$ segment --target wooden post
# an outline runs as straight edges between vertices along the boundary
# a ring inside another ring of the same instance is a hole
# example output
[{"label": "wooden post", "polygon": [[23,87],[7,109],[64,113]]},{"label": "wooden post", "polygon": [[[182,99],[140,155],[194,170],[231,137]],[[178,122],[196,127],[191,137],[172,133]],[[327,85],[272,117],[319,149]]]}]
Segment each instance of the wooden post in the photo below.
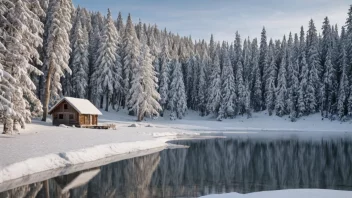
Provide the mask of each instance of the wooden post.
[{"label": "wooden post", "polygon": [[45,198],[50,198],[49,184],[49,180],[45,180],[47,181],[44,181],[43,185],[45,194]]}]

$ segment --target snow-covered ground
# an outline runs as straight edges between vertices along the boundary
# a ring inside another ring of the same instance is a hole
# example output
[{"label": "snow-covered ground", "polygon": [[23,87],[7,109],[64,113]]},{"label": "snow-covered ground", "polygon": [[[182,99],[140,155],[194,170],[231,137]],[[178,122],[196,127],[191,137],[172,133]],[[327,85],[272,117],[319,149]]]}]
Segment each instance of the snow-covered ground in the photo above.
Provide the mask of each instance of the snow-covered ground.
[{"label": "snow-covered ground", "polygon": [[147,150],[166,146],[166,142],[184,135],[204,133],[207,135],[210,133],[231,136],[235,134],[255,136],[266,135],[273,137],[296,134],[310,137],[317,136],[352,136],[352,124],[348,122],[344,123],[337,121],[322,120],[319,114],[304,118],[294,123],[290,122],[287,117],[281,118],[274,116],[270,117],[262,113],[255,113],[251,119],[241,117],[231,120],[226,120],[219,122],[210,116],[206,117],[199,117],[196,112],[189,111],[185,119],[181,120],[171,121],[166,113],[164,118],[137,123],[137,127],[127,127],[135,122],[136,117],[127,116],[126,112],[121,111],[117,113],[113,111],[109,112],[102,111],[104,115],[99,118],[100,124],[116,123],[118,130],[100,130],[58,127],[52,126],[50,122],[46,123],[35,121],[27,126],[27,130],[21,130],[20,134],[12,135],[0,135],[0,183],[7,180],[11,180],[31,174],[71,165],[89,162],[103,158],[120,154],[124,154],[141,150]]},{"label": "snow-covered ground", "polygon": [[350,191],[340,191],[332,190],[310,189],[299,189],[297,190],[289,190],[271,191],[259,192],[247,194],[243,195],[244,194],[233,193],[214,195],[203,196],[202,198],[256,198],[260,197],[261,198],[348,198],[352,197],[352,192]]}]

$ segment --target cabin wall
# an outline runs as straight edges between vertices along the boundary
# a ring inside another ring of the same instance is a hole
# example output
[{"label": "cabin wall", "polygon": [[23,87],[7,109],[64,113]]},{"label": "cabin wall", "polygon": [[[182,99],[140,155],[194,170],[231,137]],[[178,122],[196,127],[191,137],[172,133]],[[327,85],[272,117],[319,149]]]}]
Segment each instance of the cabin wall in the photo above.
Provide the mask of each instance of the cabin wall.
[{"label": "cabin wall", "polygon": [[79,125],[82,126],[93,125],[97,125],[98,123],[98,116],[96,115],[92,115],[83,114],[79,115]]},{"label": "cabin wall", "polygon": [[69,103],[63,102],[57,106],[54,110],[52,114],[53,120],[53,125],[59,126],[57,125],[63,124],[69,126],[75,126],[79,125],[78,118],[79,120],[79,114]]}]

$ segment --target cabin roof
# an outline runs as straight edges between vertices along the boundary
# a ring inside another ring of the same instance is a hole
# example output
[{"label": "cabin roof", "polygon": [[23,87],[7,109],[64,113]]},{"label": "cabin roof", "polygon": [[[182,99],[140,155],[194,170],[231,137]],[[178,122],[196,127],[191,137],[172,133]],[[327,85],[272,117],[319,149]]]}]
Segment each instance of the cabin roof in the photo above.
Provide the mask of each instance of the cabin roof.
[{"label": "cabin roof", "polygon": [[83,114],[98,115],[102,115],[102,114],[89,100],[85,99],[76,98],[68,97],[64,97],[58,102],[50,109],[49,114],[51,114],[56,108],[56,107],[64,101],[65,101],[71,105],[78,113]]}]

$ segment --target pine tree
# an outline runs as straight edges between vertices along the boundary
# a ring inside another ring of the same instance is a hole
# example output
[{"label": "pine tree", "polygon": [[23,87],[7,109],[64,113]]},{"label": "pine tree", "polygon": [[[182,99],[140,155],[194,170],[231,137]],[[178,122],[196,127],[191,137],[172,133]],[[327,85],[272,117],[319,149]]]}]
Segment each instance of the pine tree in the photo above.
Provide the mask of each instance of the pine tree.
[{"label": "pine tree", "polygon": [[[137,68],[139,63],[138,59],[140,55],[140,50],[139,41],[130,15],[129,14],[127,21],[123,38],[123,55],[122,59],[123,65],[123,84],[125,100],[124,105],[128,105],[130,98],[131,100],[131,95],[129,90],[131,89],[131,79],[133,74],[132,72]],[[131,110],[132,106],[128,106],[129,110]],[[129,111],[132,112],[134,111]]]},{"label": "pine tree", "polygon": [[346,68],[347,68],[347,59],[345,46],[344,44],[340,47],[342,47],[341,54],[341,56],[340,56],[342,60],[341,63],[342,73],[341,73],[339,89],[338,102],[337,109],[338,107],[338,115],[341,121],[345,120],[346,110],[346,106],[347,100],[346,102],[347,97],[349,81],[348,80]]},{"label": "pine tree", "polygon": [[65,71],[72,73],[68,65],[70,49],[69,35],[68,35],[71,29],[71,16],[72,4],[71,0],[58,0],[53,3],[49,13],[49,18],[47,23],[48,27],[48,36],[46,42],[45,50],[46,54],[45,59],[45,65],[48,69],[46,77],[45,94],[43,107],[43,121],[47,121],[46,120],[48,109],[49,101],[52,94],[55,99],[59,96],[57,92],[61,90],[60,78],[64,76]]},{"label": "pine tree", "polygon": [[237,103],[236,105],[237,109],[236,113],[237,112],[241,115],[245,114],[246,112],[246,95],[247,90],[246,90],[243,78],[243,67],[242,62],[240,59],[237,63],[236,80],[236,89]]},{"label": "pine tree", "polygon": [[102,17],[103,16],[99,13],[95,15],[92,15],[92,21],[91,19],[92,27],[92,28],[89,33],[89,53],[88,51],[89,57],[88,80],[87,98],[94,104],[96,104],[98,96],[97,91],[97,86],[96,82],[97,80],[95,75],[94,77],[94,73],[96,70],[95,65],[98,56],[97,55],[97,51],[100,44],[100,40],[102,32],[100,29],[100,26],[103,20]]},{"label": "pine tree", "polygon": [[221,77],[220,62],[218,53],[216,51],[213,64],[213,68],[212,73],[210,77],[209,97],[208,103],[207,106],[208,111],[211,112],[217,116],[217,115],[219,111],[221,99]]},{"label": "pine tree", "polygon": [[197,87],[198,92],[197,96],[198,98],[197,100],[198,104],[197,106],[201,116],[205,116],[206,114],[206,93],[207,89],[206,78],[206,68],[207,62],[206,64],[207,58],[203,53],[203,57],[199,60],[199,74],[198,89]]},{"label": "pine tree", "polygon": [[254,39],[252,43],[252,55],[251,68],[252,66],[251,77],[250,77],[252,84],[252,97],[251,101],[253,106],[254,111],[256,111],[257,112],[262,110],[262,84],[260,70],[258,63],[259,63],[258,57],[259,55],[257,43],[257,39]]},{"label": "pine tree", "polygon": [[72,80],[74,95],[75,97],[84,98],[86,97],[86,92],[88,84],[88,68],[89,64],[88,55],[88,35],[86,30],[84,30],[82,26],[80,21],[77,23],[74,31],[75,41],[72,47],[73,49],[71,57],[72,57],[72,66],[73,76]]},{"label": "pine tree", "polygon": [[221,104],[218,115],[218,120],[220,121],[223,119],[229,118],[233,118],[235,115],[235,101],[236,97],[235,92],[235,85],[233,71],[229,55],[227,50],[225,50],[223,56],[223,68],[221,77],[222,85],[221,89],[222,93]]},{"label": "pine tree", "polygon": [[266,108],[267,109],[270,116],[271,116],[274,110],[275,104],[275,90],[276,72],[275,60],[274,51],[274,44],[272,40],[270,40],[269,44],[269,48],[268,55],[269,65],[266,72],[267,73],[266,84],[265,86],[266,88],[265,94]]},{"label": "pine tree", "polygon": [[317,98],[321,98],[320,84],[320,80],[319,76],[321,72],[321,67],[319,59],[318,44],[318,38],[316,29],[313,20],[310,20],[309,24],[309,28],[307,36],[307,61],[309,69],[308,87],[307,90],[307,108],[309,114],[314,113],[315,113],[317,109],[320,105],[317,100]]},{"label": "pine tree", "polygon": [[[121,60],[118,54],[118,45],[117,41],[119,40],[119,36],[115,26],[109,9],[108,11],[107,18],[105,24],[97,53],[98,55],[96,62],[96,69],[95,74],[97,81],[96,80],[97,86],[97,92],[101,98],[105,95],[106,96],[105,105],[105,111],[109,111],[110,98],[114,91],[122,88],[120,84],[121,80]],[[101,99],[100,106],[102,107],[103,100]]]},{"label": "pine tree", "polygon": [[335,95],[335,88],[334,84],[335,78],[335,70],[332,64],[332,49],[330,48],[327,53],[327,57],[325,58],[325,62],[324,64],[325,68],[321,92],[322,92],[322,109],[321,107],[323,117],[327,117],[335,113],[335,110],[333,110]]},{"label": "pine tree", "polygon": [[171,77],[170,90],[169,101],[169,105],[171,112],[171,119],[173,120],[177,118],[178,119],[182,119],[185,115],[187,108],[187,102],[186,97],[185,88],[183,80],[183,77],[181,65],[176,58],[172,62],[173,67],[172,65],[173,71]]},{"label": "pine tree", "polygon": [[38,1],[16,0],[18,1],[4,1],[0,3],[0,53],[0,70],[2,70],[2,78],[0,83],[3,97],[0,100],[3,104],[4,108],[0,114],[4,121],[4,133],[10,133],[14,130],[17,130],[17,124],[21,124],[21,128],[25,128],[25,124],[31,122],[31,117],[40,115],[42,111],[42,106],[39,99],[35,95],[36,88],[34,78],[43,74],[36,66],[41,66],[42,64],[38,50],[42,45],[43,24],[41,19],[45,14]]},{"label": "pine tree", "polygon": [[289,103],[288,103],[291,121],[295,122],[298,116],[298,112],[297,108],[298,104],[299,91],[300,85],[299,87],[298,73],[296,69],[297,68],[299,67],[298,59],[297,58],[293,64],[291,60],[288,66],[289,77],[290,81],[289,96]]},{"label": "pine tree", "polygon": [[140,31],[140,54],[138,57],[138,64],[134,67],[133,67],[131,83],[131,88],[129,91],[130,95],[130,99],[127,105],[130,107],[130,111],[133,111],[137,116],[139,121],[143,121],[144,117],[158,116],[161,109],[161,107],[158,101],[160,100],[160,96],[156,89],[157,87],[157,80],[153,65],[152,64],[153,58],[151,54],[150,55],[150,50],[147,44],[147,40],[143,27]]},{"label": "pine tree", "polygon": [[303,117],[301,116],[306,115],[308,109],[307,108],[307,95],[308,95],[307,91],[308,79],[309,75],[309,71],[308,66],[306,62],[306,57],[304,53],[302,53],[302,60],[300,65],[301,70],[300,79],[298,99],[298,117]]},{"label": "pine tree", "polygon": [[[164,111],[166,109],[168,102],[168,98],[169,92],[168,94],[169,89],[170,77],[170,60],[169,47],[168,40],[165,36],[164,41],[161,55],[160,56],[160,67],[159,86],[159,92],[161,99],[160,98],[160,103]],[[162,115],[163,117],[163,112]]]},{"label": "pine tree", "polygon": [[287,112],[287,100],[286,102],[287,96],[287,91],[286,66],[287,62],[286,61],[287,45],[286,42],[286,38],[284,37],[282,44],[282,57],[278,74],[278,81],[276,93],[276,102],[275,107],[276,115],[281,116],[285,115]]},{"label": "pine tree", "polygon": [[[261,84],[262,84],[261,90],[262,96],[261,95],[262,100],[261,105],[262,103],[262,109],[265,109],[265,90],[265,82],[267,81],[268,75],[268,71],[267,73],[268,67],[268,63],[269,65],[268,58],[268,46],[266,32],[265,27],[263,27],[261,35],[261,38],[259,54],[259,61],[258,65],[260,69]],[[264,83],[262,83],[263,81]]]}]

